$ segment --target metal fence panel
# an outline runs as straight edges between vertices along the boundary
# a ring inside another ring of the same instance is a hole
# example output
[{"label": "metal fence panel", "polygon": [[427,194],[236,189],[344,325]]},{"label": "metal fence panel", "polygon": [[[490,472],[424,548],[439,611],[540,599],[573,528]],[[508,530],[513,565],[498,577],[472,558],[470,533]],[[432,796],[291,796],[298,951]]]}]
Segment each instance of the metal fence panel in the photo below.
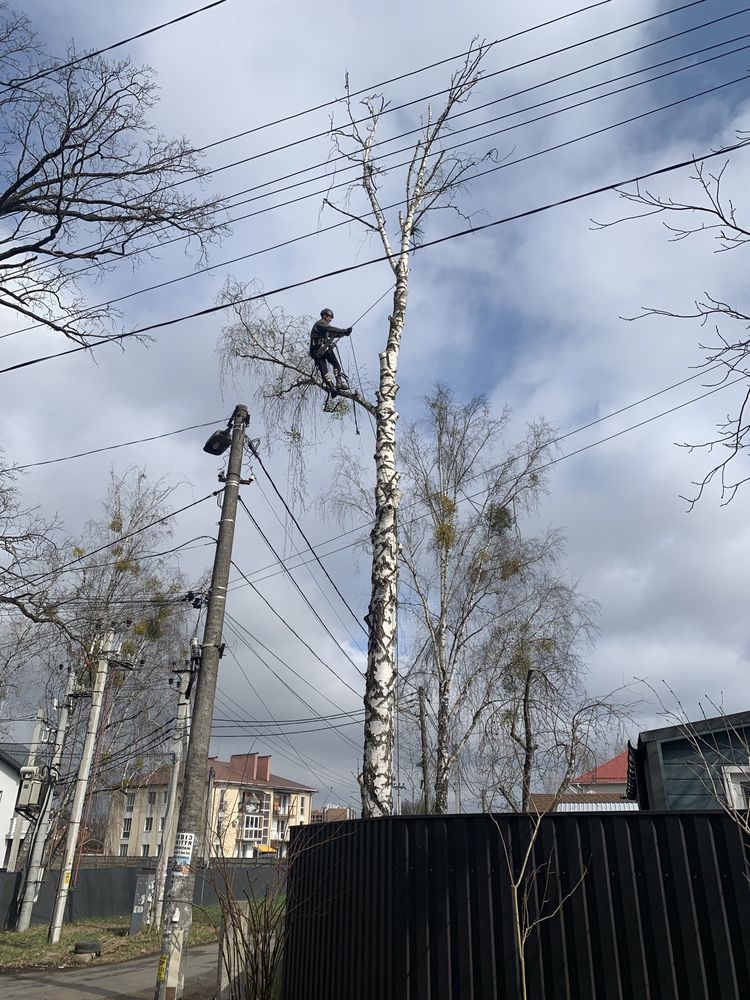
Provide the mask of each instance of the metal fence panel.
[{"label": "metal fence panel", "polygon": [[[457,816],[399,817],[308,826],[294,830],[290,866],[283,1000],[392,1000],[518,1000],[519,968],[512,882],[518,880],[530,841],[531,818],[517,815],[461,815]],[[750,997],[750,936],[743,932],[750,924],[750,888],[745,845],[738,827],[723,813],[557,813],[544,818],[520,886],[519,901],[538,925],[531,929],[525,950],[528,992],[536,1000],[738,1000]]]}]

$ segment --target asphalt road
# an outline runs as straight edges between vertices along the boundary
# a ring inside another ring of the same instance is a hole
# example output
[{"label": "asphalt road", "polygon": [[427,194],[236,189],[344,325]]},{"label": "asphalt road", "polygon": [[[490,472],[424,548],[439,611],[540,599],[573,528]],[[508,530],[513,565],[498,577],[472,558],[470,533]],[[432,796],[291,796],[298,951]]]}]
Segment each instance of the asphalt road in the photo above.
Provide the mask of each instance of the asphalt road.
[{"label": "asphalt road", "polygon": [[[158,955],[118,964],[85,966],[72,969],[27,971],[16,974],[0,974],[0,1000],[152,1000],[154,994]],[[216,987],[218,953],[216,943],[189,949],[188,953],[184,1000],[211,1000]]]}]

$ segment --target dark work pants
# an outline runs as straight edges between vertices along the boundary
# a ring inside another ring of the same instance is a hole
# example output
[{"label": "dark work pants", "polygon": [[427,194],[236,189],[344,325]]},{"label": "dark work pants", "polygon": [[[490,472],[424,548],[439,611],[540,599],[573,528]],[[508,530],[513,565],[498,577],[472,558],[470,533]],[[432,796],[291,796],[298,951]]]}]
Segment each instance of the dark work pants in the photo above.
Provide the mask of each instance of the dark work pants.
[{"label": "dark work pants", "polygon": [[325,379],[328,373],[328,363],[330,363],[336,373],[342,370],[337,358],[332,348],[323,355],[315,359],[315,363],[322,377]]}]

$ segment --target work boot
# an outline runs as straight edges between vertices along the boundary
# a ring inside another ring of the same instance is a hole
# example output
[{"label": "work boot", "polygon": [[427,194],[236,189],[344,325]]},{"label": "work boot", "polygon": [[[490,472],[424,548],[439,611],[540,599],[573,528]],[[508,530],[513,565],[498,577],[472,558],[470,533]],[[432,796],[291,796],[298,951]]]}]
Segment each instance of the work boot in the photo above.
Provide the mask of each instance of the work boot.
[{"label": "work boot", "polygon": [[337,390],[329,376],[324,376],[323,379],[324,386],[332,398],[334,398],[338,395]]},{"label": "work boot", "polygon": [[336,386],[338,390],[342,390],[349,391],[349,386],[348,381],[346,375],[341,371],[336,371]]}]

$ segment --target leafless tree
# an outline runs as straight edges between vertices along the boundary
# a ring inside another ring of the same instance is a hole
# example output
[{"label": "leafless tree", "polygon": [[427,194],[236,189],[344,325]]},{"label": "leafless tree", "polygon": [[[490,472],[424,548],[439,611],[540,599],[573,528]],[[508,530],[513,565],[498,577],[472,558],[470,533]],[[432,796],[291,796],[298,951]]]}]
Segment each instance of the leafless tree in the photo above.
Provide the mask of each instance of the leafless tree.
[{"label": "leafless tree", "polygon": [[[534,507],[544,487],[542,468],[551,451],[552,429],[543,422],[529,427],[525,439],[498,455],[509,414],[494,418],[483,396],[460,405],[446,387],[439,384],[426,400],[427,418],[407,428],[401,437],[398,454],[408,512],[400,522],[401,557],[403,570],[400,604],[412,620],[414,655],[404,676],[405,694],[426,690],[430,715],[434,722],[434,734],[429,751],[434,767],[433,805],[438,813],[447,812],[449,780],[463,749],[495,703],[508,662],[510,635],[503,631],[518,600],[516,576],[541,558],[555,541],[554,536],[534,541],[523,540],[519,521]],[[423,740],[426,726],[420,725]]]},{"label": "leafless tree", "polygon": [[[402,176],[406,193],[396,218],[382,206],[381,189],[384,173],[377,158],[376,135],[387,102],[374,96],[363,100],[364,115],[359,118],[347,101],[348,122],[342,127],[332,126],[336,152],[353,166],[359,176],[342,205],[326,204],[365,229],[383,247],[394,284],[391,313],[379,360],[379,371],[374,398],[367,398],[362,388],[343,389],[341,398],[368,412],[375,423],[375,479],[373,507],[371,593],[366,620],[369,632],[363,769],[360,781],[364,816],[390,814],[392,805],[398,566],[397,514],[401,497],[396,455],[397,369],[407,310],[410,254],[419,243],[428,214],[440,208],[456,208],[458,195],[475,161],[445,150],[442,140],[449,133],[451,115],[466,101],[481,76],[480,65],[487,47],[477,43],[453,77],[443,107],[436,114],[428,107],[409,162]],[[311,416],[326,389],[316,376],[308,354],[310,319],[291,317],[281,309],[269,310],[265,302],[249,301],[248,289],[232,282],[224,290],[223,301],[234,304],[236,320],[226,329],[223,349],[224,363],[236,374],[249,374],[254,382],[271,432],[277,438],[281,430],[293,448],[308,444],[315,427]],[[395,172],[388,172],[389,181],[395,183]]]},{"label": "leafless tree", "polygon": [[[747,332],[750,327],[750,304],[729,304],[705,292],[686,310],[646,306],[638,316],[624,318],[637,319],[647,316],[659,316],[699,322],[700,326],[713,328],[716,340],[712,343],[701,343],[700,348],[707,353],[702,366],[711,377],[710,385],[718,386],[744,382],[739,405],[719,422],[714,436],[704,442],[680,444],[689,450],[704,449],[710,454],[718,453],[718,458],[701,479],[693,483],[696,488],[692,495],[684,497],[692,510],[711,483],[718,480],[722,505],[728,504],[750,477],[743,462],[750,439],[750,339]],[[696,162],[693,179],[697,194],[694,200],[683,200],[660,194],[636,184],[634,190],[620,190],[619,196],[630,204],[638,206],[639,211],[613,222],[595,223],[596,228],[606,228],[621,222],[656,215],[668,216],[664,224],[671,242],[679,242],[700,235],[713,239],[715,254],[746,250],[750,242],[750,227],[742,218],[732,197],[725,191],[728,159],[717,171],[704,162]],[[750,134],[739,132],[739,144],[750,143]]]},{"label": "leafless tree", "polygon": [[128,58],[111,62],[99,57],[80,57],[71,49],[62,61],[46,56],[26,16],[14,15],[5,4],[0,9],[0,111],[3,121],[0,164],[0,305],[35,324],[41,324],[84,344],[114,335],[116,315],[111,305],[91,306],[79,289],[71,265],[81,261],[87,271],[102,271],[127,254],[139,239],[183,234],[203,249],[222,229],[221,202],[193,195],[187,185],[200,184],[203,173],[199,156],[185,139],[165,139],[147,120],[158,98],[154,75],[150,68],[134,66]]}]

